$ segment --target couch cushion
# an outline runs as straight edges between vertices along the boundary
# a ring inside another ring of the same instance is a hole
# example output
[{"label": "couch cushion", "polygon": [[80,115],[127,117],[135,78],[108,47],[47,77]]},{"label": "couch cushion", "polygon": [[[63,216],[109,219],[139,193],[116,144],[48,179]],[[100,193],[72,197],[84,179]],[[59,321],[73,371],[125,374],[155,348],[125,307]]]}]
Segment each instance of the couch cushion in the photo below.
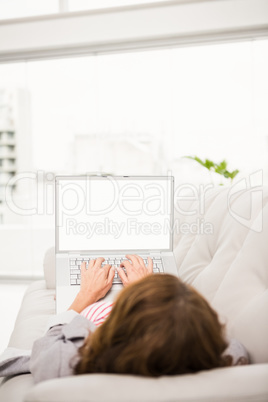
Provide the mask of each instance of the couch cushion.
[{"label": "couch cushion", "polygon": [[212,230],[206,232],[182,234],[177,235],[177,246],[175,250],[175,256],[178,266],[179,276],[199,290],[219,313],[231,336],[236,337],[244,344],[250,354],[251,361],[255,363],[268,362],[268,248],[267,244],[268,234],[268,189],[253,189],[232,194],[230,189],[207,193],[204,209],[202,211],[199,203],[190,204],[191,210],[197,209],[197,214],[189,216],[182,214],[177,214],[176,218],[187,223],[191,227],[194,223],[201,222]]},{"label": "couch cushion", "polygon": [[19,375],[12,378],[5,378],[0,388],[0,401],[3,402],[23,402],[25,397],[25,396],[31,387],[33,387],[34,383],[33,378],[31,374],[25,374],[23,375]]},{"label": "couch cushion", "polygon": [[220,402],[224,401],[243,402],[247,401],[262,402],[267,401],[268,391],[268,365],[257,365],[255,366],[244,366],[221,369],[217,369],[205,372],[205,371],[192,375],[184,375],[172,377],[162,377],[158,379],[131,376],[107,375],[82,375],[60,379],[51,380],[37,385],[30,390],[25,399],[26,402],[45,402],[49,401],[58,402],[142,402],[198,402]]}]

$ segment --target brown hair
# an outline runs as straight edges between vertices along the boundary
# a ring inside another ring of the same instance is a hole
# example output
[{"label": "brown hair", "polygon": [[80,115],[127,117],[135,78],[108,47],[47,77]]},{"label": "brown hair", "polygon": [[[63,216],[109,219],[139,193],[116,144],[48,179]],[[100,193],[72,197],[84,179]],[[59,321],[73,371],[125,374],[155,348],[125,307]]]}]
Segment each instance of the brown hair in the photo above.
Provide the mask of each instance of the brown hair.
[{"label": "brown hair", "polygon": [[79,352],[80,360],[75,369],[75,374],[90,373],[110,373],[133,374],[148,376],[170,375],[188,373],[227,365],[221,356],[227,345],[223,333],[223,327],[219,322],[217,314],[197,291],[180,281],[177,277],[166,274],[161,275],[151,275],[130,285],[121,291],[110,315],[104,323],[93,333],[86,340]]}]

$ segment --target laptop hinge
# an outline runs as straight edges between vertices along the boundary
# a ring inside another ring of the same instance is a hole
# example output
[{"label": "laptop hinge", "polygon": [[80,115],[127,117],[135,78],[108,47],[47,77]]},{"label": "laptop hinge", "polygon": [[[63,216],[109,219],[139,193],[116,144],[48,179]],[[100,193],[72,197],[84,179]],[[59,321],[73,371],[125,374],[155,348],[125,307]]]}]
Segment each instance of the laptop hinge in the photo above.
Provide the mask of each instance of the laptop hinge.
[{"label": "laptop hinge", "polygon": [[153,257],[157,259],[161,257],[161,253],[159,252],[152,252],[154,253],[150,253],[150,257]]}]

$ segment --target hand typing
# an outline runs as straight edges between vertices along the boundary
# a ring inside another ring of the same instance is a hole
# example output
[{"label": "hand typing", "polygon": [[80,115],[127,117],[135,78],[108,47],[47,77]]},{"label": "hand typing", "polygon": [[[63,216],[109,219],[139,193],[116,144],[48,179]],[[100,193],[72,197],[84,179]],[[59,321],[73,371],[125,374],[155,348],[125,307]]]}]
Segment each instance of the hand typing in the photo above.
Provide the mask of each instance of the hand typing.
[{"label": "hand typing", "polygon": [[[153,263],[152,259],[148,256],[148,264],[147,268],[144,262],[144,261],[140,256],[136,255],[126,255],[127,260],[123,261],[120,265],[120,268],[117,268],[118,274],[120,277],[122,281],[123,285],[127,285],[140,279],[153,273]],[[126,272],[125,274],[123,267],[125,268]]]},{"label": "hand typing", "polygon": [[111,287],[115,273],[115,269],[110,266],[112,265],[107,264],[102,267],[102,265],[104,258],[100,257],[95,260],[93,259],[89,261],[88,268],[85,261],[81,265],[81,283],[80,290],[74,301],[69,309],[75,310],[80,313],[84,308],[93,303],[104,297]]}]

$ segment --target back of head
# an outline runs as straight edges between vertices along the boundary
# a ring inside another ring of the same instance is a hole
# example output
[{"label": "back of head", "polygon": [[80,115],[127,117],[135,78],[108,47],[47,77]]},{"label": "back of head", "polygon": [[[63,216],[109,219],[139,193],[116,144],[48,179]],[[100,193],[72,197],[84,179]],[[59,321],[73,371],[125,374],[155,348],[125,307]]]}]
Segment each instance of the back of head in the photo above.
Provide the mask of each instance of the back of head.
[{"label": "back of head", "polygon": [[119,294],[114,307],[108,319],[87,339],[85,344],[80,350],[81,359],[76,368],[76,373],[92,372],[134,374],[150,376],[170,375],[188,373],[218,367],[224,365],[221,355],[227,345],[224,339],[223,330],[216,313],[209,305],[204,298],[191,287],[183,283],[175,276],[164,274],[162,275],[151,275],[127,287]]}]

